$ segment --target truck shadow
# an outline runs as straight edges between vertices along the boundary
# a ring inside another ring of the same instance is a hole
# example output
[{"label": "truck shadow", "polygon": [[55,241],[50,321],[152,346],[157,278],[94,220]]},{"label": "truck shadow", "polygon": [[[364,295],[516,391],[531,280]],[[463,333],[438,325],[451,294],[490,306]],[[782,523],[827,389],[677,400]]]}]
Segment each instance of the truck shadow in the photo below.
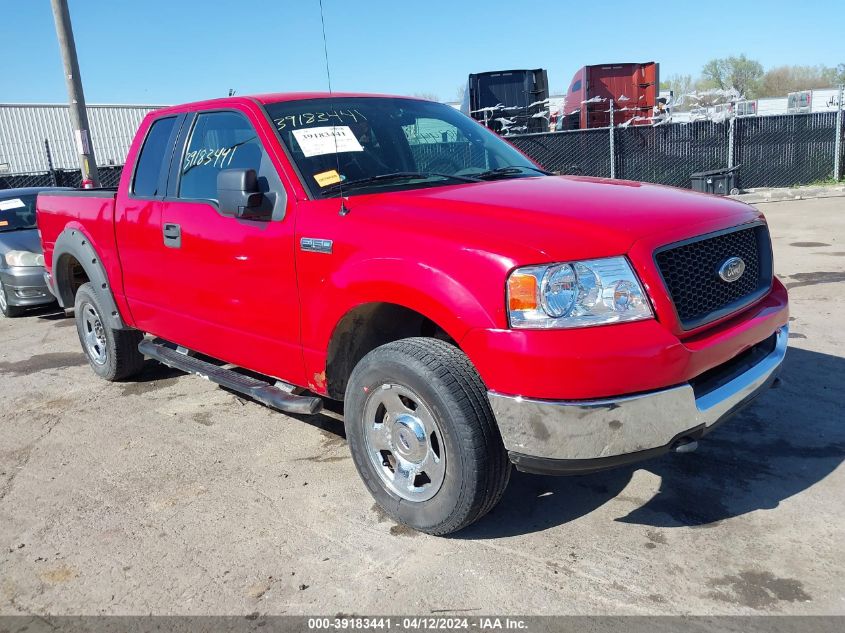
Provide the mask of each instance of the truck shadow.
[{"label": "truck shadow", "polygon": [[[845,358],[790,347],[785,363],[783,387],[762,394],[754,404],[701,441],[695,454],[670,454],[633,466],[589,475],[557,478],[533,476],[515,472],[505,496],[493,512],[477,524],[455,535],[459,538],[495,538],[539,531],[571,522],[613,501],[607,520],[657,527],[714,527],[724,520],[757,510],[776,508],[780,502],[811,487],[834,471],[845,458],[845,427],[842,423],[842,413],[845,408]],[[626,489],[637,468],[661,477],[659,491],[647,500]]]}]

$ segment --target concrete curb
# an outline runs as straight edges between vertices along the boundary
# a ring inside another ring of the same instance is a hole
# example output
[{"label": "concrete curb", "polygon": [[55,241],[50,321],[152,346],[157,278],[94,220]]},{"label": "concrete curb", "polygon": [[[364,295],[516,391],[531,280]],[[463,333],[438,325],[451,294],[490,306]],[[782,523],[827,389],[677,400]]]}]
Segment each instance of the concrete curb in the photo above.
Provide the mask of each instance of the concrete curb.
[{"label": "concrete curb", "polygon": [[742,193],[729,197],[747,203],[752,204],[821,198],[845,196],[845,184],[841,185],[819,186],[811,186],[784,188],[770,188],[750,189]]}]

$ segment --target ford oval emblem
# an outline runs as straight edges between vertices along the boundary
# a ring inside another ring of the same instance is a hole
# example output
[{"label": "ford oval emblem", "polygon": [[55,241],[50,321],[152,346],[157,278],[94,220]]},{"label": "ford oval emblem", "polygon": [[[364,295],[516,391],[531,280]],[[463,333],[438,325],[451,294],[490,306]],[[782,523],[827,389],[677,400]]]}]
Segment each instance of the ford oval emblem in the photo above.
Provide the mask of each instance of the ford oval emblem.
[{"label": "ford oval emblem", "polygon": [[731,283],[736,281],[742,277],[746,267],[744,260],[739,257],[731,257],[722,263],[718,270],[719,277],[726,282]]}]

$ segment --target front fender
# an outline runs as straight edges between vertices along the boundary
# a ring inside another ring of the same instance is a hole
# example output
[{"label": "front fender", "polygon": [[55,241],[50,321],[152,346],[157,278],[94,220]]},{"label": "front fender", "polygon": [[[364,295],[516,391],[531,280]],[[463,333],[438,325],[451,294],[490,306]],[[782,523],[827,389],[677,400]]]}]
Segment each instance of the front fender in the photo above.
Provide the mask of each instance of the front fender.
[{"label": "front fender", "polygon": [[407,308],[429,319],[456,341],[460,341],[466,333],[475,327],[490,328],[495,327],[494,317],[486,307],[482,298],[473,288],[442,269],[416,260],[387,257],[353,260],[334,271],[323,271],[326,276],[321,276],[318,270],[307,266],[301,267],[301,283],[303,351],[308,376],[313,376],[311,388],[325,390],[325,372],[329,347],[337,327],[354,309],[370,304],[391,304]]},{"label": "front fender", "polygon": [[[392,303],[416,311],[435,323],[457,342],[473,327],[494,327],[493,317],[473,292],[445,271],[421,262],[391,258],[374,258],[355,262],[336,271],[318,287],[303,284],[303,344],[315,350],[326,350],[335,327],[348,312],[361,305],[369,303]],[[308,317],[319,315],[317,320]]]}]

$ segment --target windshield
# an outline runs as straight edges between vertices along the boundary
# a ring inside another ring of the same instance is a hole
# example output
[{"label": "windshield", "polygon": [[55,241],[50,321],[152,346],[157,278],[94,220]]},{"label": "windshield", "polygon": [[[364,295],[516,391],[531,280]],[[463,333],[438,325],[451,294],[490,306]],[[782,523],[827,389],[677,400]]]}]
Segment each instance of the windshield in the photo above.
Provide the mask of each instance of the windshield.
[{"label": "windshield", "polygon": [[450,106],[412,99],[372,97],[340,97],[272,103],[265,107],[307,188],[316,197],[345,196],[405,189],[438,186],[500,178],[539,176],[545,174],[502,139]]},{"label": "windshield", "polygon": [[0,232],[5,232],[17,230],[36,229],[36,195],[25,195],[11,198],[0,198]]}]

